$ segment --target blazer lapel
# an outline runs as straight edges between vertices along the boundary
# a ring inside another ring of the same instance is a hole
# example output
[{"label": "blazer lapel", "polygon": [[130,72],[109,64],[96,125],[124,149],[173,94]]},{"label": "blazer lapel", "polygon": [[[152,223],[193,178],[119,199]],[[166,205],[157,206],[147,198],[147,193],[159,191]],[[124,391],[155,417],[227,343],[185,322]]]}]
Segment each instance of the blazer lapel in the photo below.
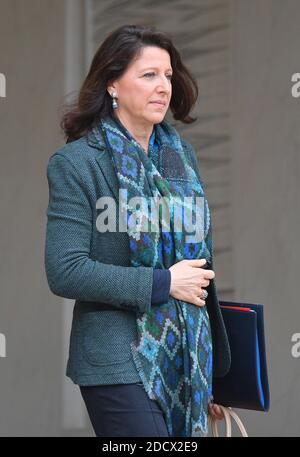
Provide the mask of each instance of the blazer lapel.
[{"label": "blazer lapel", "polygon": [[111,191],[116,201],[119,202],[119,184],[118,180],[112,161],[111,157],[108,151],[101,135],[97,127],[94,127],[88,132],[87,137],[87,141],[90,146],[99,150],[99,154],[95,157],[98,164],[102,173],[103,177]]}]

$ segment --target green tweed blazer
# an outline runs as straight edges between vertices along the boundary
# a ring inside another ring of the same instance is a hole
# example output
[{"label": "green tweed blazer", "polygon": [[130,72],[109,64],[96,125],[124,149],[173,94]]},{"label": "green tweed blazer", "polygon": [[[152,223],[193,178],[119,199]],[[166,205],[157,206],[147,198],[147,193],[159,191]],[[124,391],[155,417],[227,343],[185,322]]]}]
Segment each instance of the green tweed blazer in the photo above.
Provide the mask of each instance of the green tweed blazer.
[{"label": "green tweed blazer", "polygon": [[[49,159],[47,169],[49,192],[45,249],[45,269],[49,288],[55,295],[75,300],[72,323],[66,374],[75,384],[84,385],[131,383],[140,381],[130,350],[130,343],[137,338],[136,325],[136,309],[146,313],[151,307],[153,267],[130,267],[129,238],[127,232],[109,232],[101,233],[97,230],[96,221],[99,211],[95,202],[102,196],[114,197],[116,204],[116,222],[118,227],[118,212],[119,186],[109,154],[94,128],[78,140],[66,144],[55,152]],[[207,290],[209,294],[206,302],[211,324],[213,343],[213,376],[224,376],[230,368],[230,350],[216,292],[215,280],[211,280]],[[183,140],[184,149],[200,179],[197,161],[193,147],[187,142]],[[170,179],[177,180],[174,174]]]}]

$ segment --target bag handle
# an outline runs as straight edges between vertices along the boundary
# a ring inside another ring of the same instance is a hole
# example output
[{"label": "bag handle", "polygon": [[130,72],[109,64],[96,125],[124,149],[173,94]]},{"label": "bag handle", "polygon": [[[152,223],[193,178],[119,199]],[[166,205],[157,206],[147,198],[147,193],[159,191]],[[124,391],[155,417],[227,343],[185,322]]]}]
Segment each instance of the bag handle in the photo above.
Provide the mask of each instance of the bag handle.
[{"label": "bag handle", "polygon": [[[240,432],[243,437],[248,437],[248,435],[244,425],[239,417],[236,412],[229,407],[225,407],[221,405],[218,405],[221,409],[223,413],[225,421],[225,436],[228,437],[232,437],[232,433],[231,418],[235,421]],[[209,415],[209,421],[212,432],[213,437],[219,437],[219,435],[217,423],[218,420]]]}]

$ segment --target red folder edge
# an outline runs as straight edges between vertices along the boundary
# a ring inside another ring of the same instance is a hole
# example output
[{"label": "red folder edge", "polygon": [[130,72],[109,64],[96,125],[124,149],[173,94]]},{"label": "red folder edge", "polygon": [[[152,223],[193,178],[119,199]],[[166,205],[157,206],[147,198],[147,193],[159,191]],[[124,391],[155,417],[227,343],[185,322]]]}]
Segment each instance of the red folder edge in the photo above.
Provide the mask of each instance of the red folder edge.
[{"label": "red folder edge", "polygon": [[231,309],[235,310],[248,311],[254,311],[251,308],[241,307],[230,306],[220,305],[221,308]]}]

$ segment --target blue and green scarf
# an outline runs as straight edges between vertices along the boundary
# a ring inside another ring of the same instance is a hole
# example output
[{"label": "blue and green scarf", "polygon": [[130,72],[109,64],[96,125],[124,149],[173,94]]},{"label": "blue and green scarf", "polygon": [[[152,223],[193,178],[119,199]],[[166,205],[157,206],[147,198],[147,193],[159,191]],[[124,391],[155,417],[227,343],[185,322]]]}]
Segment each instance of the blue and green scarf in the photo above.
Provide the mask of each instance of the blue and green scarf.
[{"label": "blue and green scarf", "polygon": [[[201,183],[186,154],[177,131],[166,121],[154,125],[147,154],[116,116],[108,116],[100,121],[99,129],[110,152],[120,188],[127,192],[127,201],[134,197],[140,197],[147,202],[147,207],[143,204],[139,207],[127,204],[122,209],[126,212],[132,267],[144,266],[165,269],[184,259],[206,258],[207,262],[211,262],[211,230],[209,209]],[[168,303],[152,306],[149,312],[137,313],[137,328],[138,338],[131,346],[134,362],[149,398],[158,402],[163,412],[170,437],[194,437],[207,435],[208,404],[212,393],[212,344],[210,324],[207,309],[173,298],[170,294]],[[181,231],[174,230],[176,220],[183,219],[185,214],[190,214],[194,224],[196,207],[194,201],[197,196],[204,202],[201,220],[203,227],[201,241],[193,242],[188,239],[192,231],[186,232],[183,220]],[[146,231],[141,231],[141,222],[148,221],[149,214],[153,214],[153,197],[159,198],[164,197],[170,202],[169,213],[163,212],[161,205],[159,214],[159,230],[151,231],[150,222]],[[165,214],[169,214],[169,221],[164,220]],[[190,196],[190,200],[181,198]]]}]

